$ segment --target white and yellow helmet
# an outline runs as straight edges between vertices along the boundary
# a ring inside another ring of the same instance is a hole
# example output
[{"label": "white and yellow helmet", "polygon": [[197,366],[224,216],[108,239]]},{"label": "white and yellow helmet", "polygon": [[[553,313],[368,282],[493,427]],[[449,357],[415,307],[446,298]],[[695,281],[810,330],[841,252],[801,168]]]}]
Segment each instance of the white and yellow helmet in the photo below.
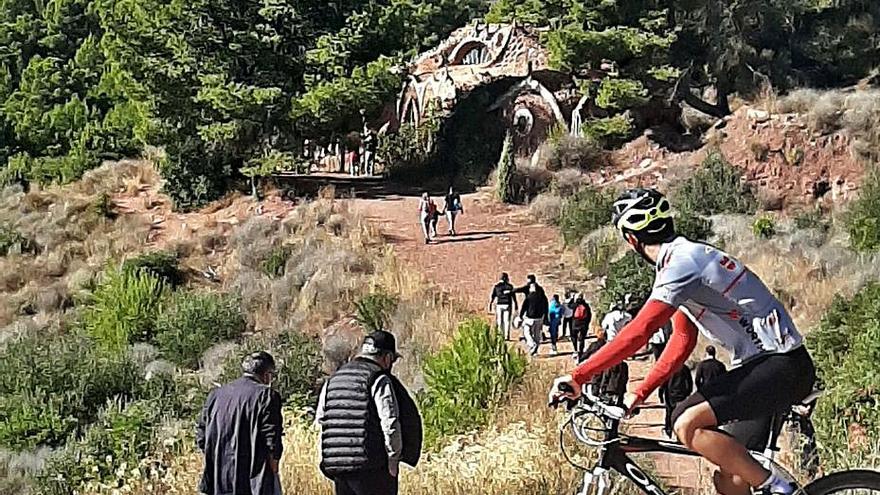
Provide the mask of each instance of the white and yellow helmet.
[{"label": "white and yellow helmet", "polygon": [[613,204],[612,224],[624,234],[631,234],[640,242],[644,244],[657,244],[669,241],[675,237],[675,231],[671,205],[664,195],[653,189],[638,188],[629,190],[622,194]]}]

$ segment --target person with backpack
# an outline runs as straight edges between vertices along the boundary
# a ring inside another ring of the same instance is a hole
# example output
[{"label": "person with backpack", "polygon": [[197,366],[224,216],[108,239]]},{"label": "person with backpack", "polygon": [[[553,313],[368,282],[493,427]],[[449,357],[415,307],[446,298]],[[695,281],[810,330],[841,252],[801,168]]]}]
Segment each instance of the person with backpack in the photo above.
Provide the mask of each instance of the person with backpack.
[{"label": "person with backpack", "polygon": [[434,236],[436,236],[436,220],[437,210],[436,205],[430,197],[429,192],[423,192],[422,196],[419,203],[419,215],[420,223],[424,237],[425,244],[429,244],[432,238],[431,234],[433,225]]},{"label": "person with backpack", "polygon": [[573,359],[579,362],[585,357],[585,343],[589,329],[590,322],[592,318],[592,312],[588,304],[582,294],[578,294],[575,300],[575,307],[573,311],[571,335],[571,340],[574,348]]},{"label": "person with backpack", "polygon": [[455,221],[458,214],[464,214],[463,206],[460,195],[454,191],[453,187],[450,187],[448,193],[445,198],[445,203],[444,208],[446,217],[448,224],[448,233],[451,237],[456,235],[455,225]]}]

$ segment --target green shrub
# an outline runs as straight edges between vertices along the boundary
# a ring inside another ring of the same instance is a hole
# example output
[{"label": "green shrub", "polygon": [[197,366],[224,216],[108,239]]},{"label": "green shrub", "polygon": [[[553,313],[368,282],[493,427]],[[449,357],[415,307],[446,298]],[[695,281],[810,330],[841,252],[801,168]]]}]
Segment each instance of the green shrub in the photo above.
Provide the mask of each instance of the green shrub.
[{"label": "green shrub", "polygon": [[565,243],[569,246],[577,244],[584,236],[604,225],[610,223],[611,215],[611,206],[614,200],[613,194],[587,187],[579,191],[571,197],[567,198],[563,204],[561,216],[559,224]]},{"label": "green shrub", "polygon": [[498,166],[496,193],[499,201],[503,203],[513,203],[515,200],[514,181],[514,177],[516,170],[512,136],[508,133],[505,138]]},{"label": "green shrub", "polygon": [[772,217],[765,215],[759,217],[753,222],[752,229],[755,236],[760,238],[767,239],[772,238],[776,233],[776,229],[774,221]]},{"label": "green shrub", "polygon": [[356,318],[359,324],[365,328],[367,332],[371,332],[387,329],[394,312],[396,310],[398,303],[397,299],[381,291],[366,296],[355,303],[356,313]]},{"label": "green shrub", "polygon": [[273,248],[261,263],[261,271],[267,276],[271,278],[277,278],[283,276],[285,273],[286,264],[291,255],[292,251],[289,246],[281,246]]},{"label": "green shrub", "polygon": [[156,403],[148,401],[136,401],[125,405],[120,401],[112,401],[101,413],[97,422],[90,426],[82,438],[71,442],[49,458],[43,471],[38,477],[37,481],[40,492],[45,495],[66,495],[83,489],[84,485],[89,484],[114,488],[123,485],[131,470],[139,466],[140,460],[148,455],[155,442],[155,430],[161,419],[161,410]]},{"label": "green shrub", "polygon": [[106,350],[121,352],[131,343],[152,341],[154,333],[154,325],[167,291],[163,283],[145,270],[109,269],[94,293],[90,303],[84,312],[82,317],[84,327],[97,344]]},{"label": "green shrub", "polygon": [[421,407],[425,429],[425,441],[427,446],[436,446],[444,436],[461,433],[485,424],[493,407],[524,374],[526,365],[525,357],[506,343],[502,334],[482,320],[473,319],[462,323],[451,345],[425,360],[424,371],[427,389],[420,397]]},{"label": "green shrub", "polygon": [[650,294],[654,279],[654,269],[636,253],[632,251],[610,265],[608,271],[604,287],[600,293],[599,306],[596,311],[600,318],[607,312],[611,304],[624,301],[627,294],[631,295],[630,300],[637,306],[644,304]]},{"label": "green shrub", "polygon": [[322,365],[323,361],[320,341],[293,330],[287,330],[270,341],[255,339],[244,344],[241,352],[231,355],[226,362],[220,379],[224,383],[237,379],[242,373],[241,365],[242,359],[247,354],[261,350],[266,350],[275,358],[277,370],[272,386],[280,395],[285,405],[294,407],[315,406],[317,399],[318,384],[322,376]]},{"label": "green shrub", "polygon": [[677,233],[695,241],[704,241],[708,239],[713,235],[712,224],[711,220],[688,211],[683,212],[679,211],[675,218],[675,227]]},{"label": "green shrub", "polygon": [[622,144],[632,136],[634,128],[632,119],[625,114],[620,114],[612,117],[598,118],[585,121],[582,126],[582,134],[586,137],[594,141],[607,148]]},{"label": "green shrub", "polygon": [[880,171],[872,170],[865,178],[861,186],[859,198],[852,202],[845,217],[845,225],[850,237],[851,247],[855,250],[864,252],[880,250]]},{"label": "green shrub", "polygon": [[69,434],[79,431],[92,421],[108,399],[117,396],[130,398],[141,382],[135,364],[124,355],[103,352],[88,339],[77,335],[59,336],[32,335],[10,342],[0,357],[0,445],[15,449],[32,448],[39,445],[57,446],[63,443]]},{"label": "green shrub", "polygon": [[613,109],[620,110],[645,105],[648,101],[648,91],[640,81],[628,79],[618,79],[609,77],[603,79],[599,86],[596,98],[596,102],[599,107],[606,109]]},{"label": "green shrub", "polygon": [[246,328],[246,322],[240,308],[240,302],[236,297],[210,292],[180,291],[174,294],[156,321],[155,341],[164,357],[182,366],[196,368],[203,352],[216,343],[238,338]]},{"label": "green shrub", "polygon": [[607,152],[595,141],[585,137],[575,136],[565,133],[551,141],[546,160],[546,169],[556,171],[569,168],[584,170],[595,170],[608,165],[610,159]]},{"label": "green shrub", "polygon": [[706,216],[721,213],[753,214],[757,208],[757,201],[750,187],[742,181],[742,176],[739,170],[730,164],[720,152],[716,151],[710,153],[693,175],[685,180],[673,193],[674,205],[678,211],[687,211]]},{"label": "green shrub", "polygon": [[0,226],[0,256],[6,256],[11,251],[17,251],[23,253],[37,253],[37,247],[35,243],[10,226]]},{"label": "green shrub", "polygon": [[143,271],[149,274],[163,282],[169,286],[175,288],[181,286],[185,281],[184,274],[180,268],[178,256],[175,253],[167,251],[155,251],[138,255],[128,259],[123,264],[123,270],[133,272]]},{"label": "green shrub", "polygon": [[[880,368],[880,284],[873,283],[866,286],[850,299],[836,298],[824,316],[817,328],[810,332],[807,342],[826,392],[819,401],[814,416],[822,458],[827,468],[831,468],[839,452],[851,452],[851,455],[868,454],[871,448],[880,442]],[[855,430],[860,430],[868,436],[861,443],[850,435]]]}]

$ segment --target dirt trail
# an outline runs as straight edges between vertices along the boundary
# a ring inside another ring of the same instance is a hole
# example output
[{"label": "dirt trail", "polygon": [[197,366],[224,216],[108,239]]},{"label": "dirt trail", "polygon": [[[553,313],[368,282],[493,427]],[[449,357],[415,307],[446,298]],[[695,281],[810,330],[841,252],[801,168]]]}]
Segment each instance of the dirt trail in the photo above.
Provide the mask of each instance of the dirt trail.
[{"label": "dirt trail", "polygon": [[[552,275],[562,266],[562,248],[558,230],[531,222],[523,208],[499,205],[482,192],[462,196],[465,214],[458,218],[456,228],[458,234],[455,238],[445,235],[447,228],[446,219],[441,219],[438,228],[439,236],[433,245],[425,245],[418,223],[418,197],[389,196],[378,199],[350,199],[354,210],[374,222],[391,245],[398,258],[423,274],[438,287],[462,301],[472,312],[485,312],[489,291],[501,272],[508,272],[514,285],[524,284],[527,273],[535,273],[549,293],[559,293],[565,284]],[[699,493],[706,476],[705,467],[698,460],[668,456],[654,456],[655,474],[664,485],[675,488],[681,493]],[[664,412],[660,406],[643,411],[630,425],[633,434],[661,437]],[[536,361],[540,365],[562,372],[571,368],[571,343],[565,342],[559,346],[560,356],[549,356],[549,345],[544,345]],[[630,362],[631,381],[641,381],[651,364],[648,360]],[[648,404],[658,406],[655,394]]]}]

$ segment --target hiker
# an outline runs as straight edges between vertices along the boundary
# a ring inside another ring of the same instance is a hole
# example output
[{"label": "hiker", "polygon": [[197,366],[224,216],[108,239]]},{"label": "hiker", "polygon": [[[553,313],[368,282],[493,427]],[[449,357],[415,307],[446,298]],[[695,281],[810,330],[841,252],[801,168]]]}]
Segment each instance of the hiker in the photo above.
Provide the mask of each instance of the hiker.
[{"label": "hiker", "polygon": [[544,293],[543,287],[537,282],[536,275],[530,273],[527,277],[527,281],[525,285],[515,289],[513,293],[520,294],[529,294],[533,285],[536,287],[538,292]]},{"label": "hiker", "polygon": [[686,364],[682,364],[681,368],[673,374],[665,384],[661,386],[658,392],[661,400],[665,405],[666,412],[665,417],[664,432],[667,438],[673,438],[673,422],[674,412],[679,403],[685,400],[693,391],[693,382],[690,369]]},{"label": "hiker", "polygon": [[[428,192],[423,192],[419,204],[419,215],[420,223],[424,237],[425,244],[429,244],[432,238],[432,224],[436,227],[435,215],[437,214],[436,205],[430,197]],[[436,237],[436,232],[433,233]]]},{"label": "hiker", "polygon": [[551,344],[551,349],[553,356],[558,353],[557,345],[558,333],[564,311],[564,307],[558,294],[554,294],[550,302],[548,312],[548,322]]},{"label": "hiker", "polygon": [[714,378],[723,374],[727,371],[726,366],[716,358],[716,348],[712,345],[706,346],[706,358],[697,365],[695,375],[695,384],[698,391],[704,389],[702,388]]},{"label": "hiker", "polygon": [[578,294],[575,298],[573,314],[572,318],[571,339],[574,348],[573,357],[575,361],[579,362],[585,357],[585,344],[592,316],[592,312],[582,293]]},{"label": "hiker", "polygon": [[270,387],[275,374],[275,362],[273,357],[265,352],[256,352],[245,357],[241,366],[243,373],[240,378],[218,388],[211,390],[198,420],[196,435],[197,446],[204,455],[204,468],[199,487],[201,493],[209,495],[280,495],[280,481],[278,477],[278,462],[281,457],[283,428],[282,424],[281,399],[279,393]]},{"label": "hiker", "polygon": [[[595,393],[615,404],[620,404],[626,391],[629,376],[627,363],[623,362],[595,376],[591,381]],[[598,328],[594,334],[596,338],[587,348],[580,361],[587,359],[601,349],[608,341],[604,330]]]},{"label": "hiker", "polygon": [[464,214],[463,205],[459,194],[455,192],[452,186],[451,186],[448,193],[445,198],[445,202],[444,209],[448,225],[448,234],[451,236],[456,236],[455,223],[457,215]]},{"label": "hiker", "polygon": [[374,166],[375,158],[378,142],[378,138],[374,130],[366,127],[363,140],[363,160],[364,164],[363,169],[368,176],[374,176]]},{"label": "hiker", "polygon": [[609,307],[609,311],[602,320],[601,325],[602,329],[606,332],[607,340],[612,341],[622,328],[632,320],[632,316],[628,312],[624,311],[624,307],[623,303],[614,303]]},{"label": "hiker", "polygon": [[530,354],[533,356],[537,355],[541,343],[543,326],[544,322],[547,317],[549,306],[546,295],[537,283],[529,284],[529,292],[524,300],[520,310],[520,317],[522,321],[522,329]]},{"label": "hiker", "polygon": [[648,345],[650,351],[657,361],[665,348],[668,338],[671,334],[671,323],[668,323],[654,333],[649,340]]},{"label": "hiker", "polygon": [[571,329],[573,318],[573,314],[575,307],[576,292],[568,290],[566,296],[564,306],[564,310],[561,329],[560,338],[563,338],[567,335],[571,335]]},{"label": "hiker", "polygon": [[506,272],[501,274],[500,281],[494,286],[490,295],[490,300],[487,309],[489,313],[492,313],[492,305],[495,304],[495,315],[496,327],[503,333],[505,340],[510,340],[512,312],[517,310],[517,300],[513,293],[514,288],[509,282],[509,276]]},{"label": "hiker", "polygon": [[394,363],[401,357],[396,348],[396,340],[391,333],[380,330],[370,334],[364,339],[360,352],[356,358],[342,366],[327,380],[320,394],[316,414],[316,422],[321,428],[320,455],[320,468],[323,474],[333,481],[336,495],[396,495],[398,491],[399,462],[415,467],[420,456],[422,441],[422,424],[416,405],[400,382],[391,372]]}]

